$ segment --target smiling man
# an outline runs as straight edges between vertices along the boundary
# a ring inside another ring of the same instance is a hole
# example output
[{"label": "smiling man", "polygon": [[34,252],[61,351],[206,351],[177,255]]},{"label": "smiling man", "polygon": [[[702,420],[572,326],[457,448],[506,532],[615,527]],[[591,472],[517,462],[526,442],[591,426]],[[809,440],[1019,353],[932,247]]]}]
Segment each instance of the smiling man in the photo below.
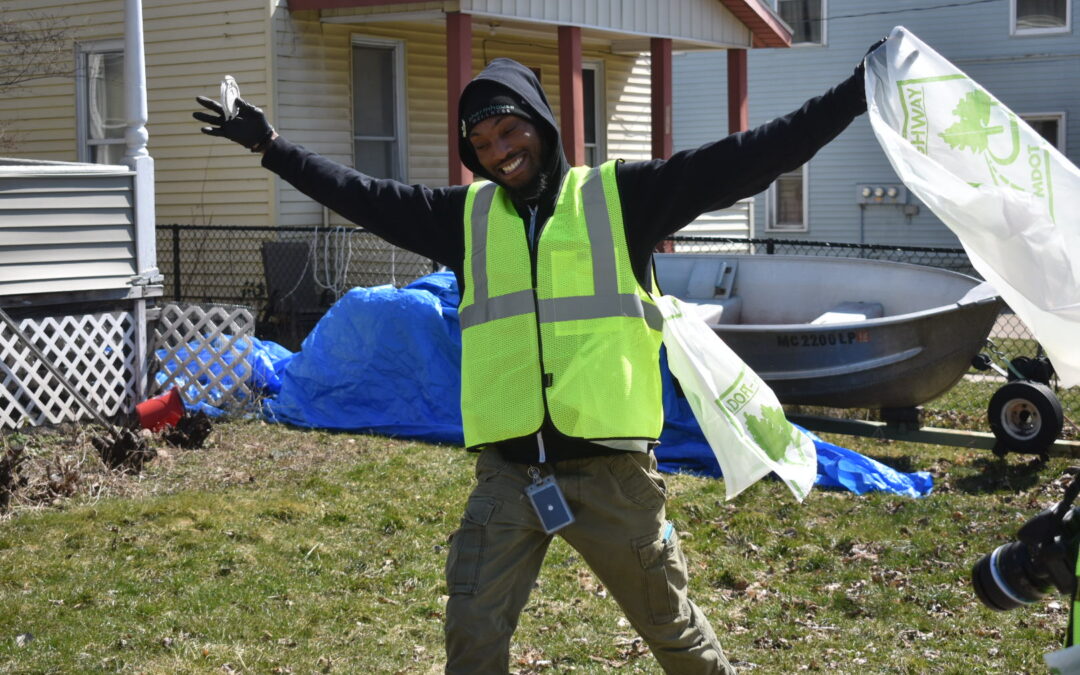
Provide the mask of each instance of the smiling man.
[{"label": "smiling man", "polygon": [[676,530],[665,516],[666,487],[652,454],[663,425],[659,360],[661,318],[651,298],[651,254],[658,243],[705,212],[724,208],[767,187],[776,177],[803,164],[866,109],[861,62],[852,76],[791,114],[669,158],[638,162],[609,161],[596,168],[569,166],[562,151],[558,127],[540,83],[529,69],[510,59],[495,59],[463,90],[458,113],[462,162],[483,180],[468,186],[428,188],[369,176],[319,156],[277,135],[260,110],[240,101],[238,115],[226,121],[216,102],[200,97],[204,133],[223,136],[263,154],[263,164],[308,195],[393,244],[439,261],[455,272],[461,292],[462,364],[462,416],[467,449],[478,452],[475,485],[445,564],[449,596],[445,625],[448,673],[508,673],[510,640],[555,532],[564,538],[596,573],[667,673],[734,672],[704,614],[687,596],[687,573]]},{"label": "smiling man", "polygon": [[532,116],[522,107],[515,105],[511,96],[500,92],[500,85],[481,83],[468,90],[468,97],[462,101],[462,107],[466,112],[462,118],[467,140],[471,145],[481,166],[505,188],[526,198],[539,196],[542,190],[541,160],[547,155],[539,130],[532,123]]}]

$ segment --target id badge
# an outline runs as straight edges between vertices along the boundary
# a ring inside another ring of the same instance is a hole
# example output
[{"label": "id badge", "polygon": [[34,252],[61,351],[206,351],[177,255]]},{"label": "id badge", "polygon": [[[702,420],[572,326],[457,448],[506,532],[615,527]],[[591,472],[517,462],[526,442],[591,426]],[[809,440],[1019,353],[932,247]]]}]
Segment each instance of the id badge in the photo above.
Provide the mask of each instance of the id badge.
[{"label": "id badge", "polygon": [[554,477],[549,476],[540,480],[538,472],[534,477],[535,482],[526,487],[524,491],[529,498],[543,526],[545,533],[551,534],[574,522],[574,517]]}]

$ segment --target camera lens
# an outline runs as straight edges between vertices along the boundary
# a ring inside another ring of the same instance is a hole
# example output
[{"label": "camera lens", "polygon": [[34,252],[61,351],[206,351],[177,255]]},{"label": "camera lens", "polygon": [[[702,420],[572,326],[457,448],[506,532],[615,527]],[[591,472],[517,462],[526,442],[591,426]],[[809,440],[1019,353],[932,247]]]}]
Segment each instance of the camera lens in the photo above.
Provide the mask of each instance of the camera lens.
[{"label": "camera lens", "polygon": [[972,582],[977,595],[981,602],[990,609],[1001,611],[1011,610],[1023,604],[1029,604],[1044,597],[1051,586],[1048,575],[1034,563],[1027,545],[1022,542],[1016,541],[999,547],[992,553],[984,556],[972,567]]}]

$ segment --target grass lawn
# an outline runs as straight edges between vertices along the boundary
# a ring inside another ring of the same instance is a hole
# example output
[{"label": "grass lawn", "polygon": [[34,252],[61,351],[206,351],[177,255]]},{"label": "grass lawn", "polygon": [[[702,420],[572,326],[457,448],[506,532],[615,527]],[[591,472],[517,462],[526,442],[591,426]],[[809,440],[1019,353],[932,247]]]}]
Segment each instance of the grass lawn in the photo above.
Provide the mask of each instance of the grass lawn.
[{"label": "grass lawn", "polygon": [[[460,449],[245,421],[218,423],[205,449],[166,448],[139,477],[106,472],[91,451],[84,429],[0,437],[0,456],[24,446],[23,478],[0,526],[0,673],[421,673],[441,671],[446,537],[456,527],[471,483],[473,457]],[[989,452],[831,436],[827,438],[904,470],[932,471],[936,490],[926,499],[817,490],[800,506],[780,482],[763,480],[732,502],[724,502],[723,482],[684,475],[670,477],[670,516],[680,530],[691,568],[691,595],[710,618],[731,658],[741,670],[765,673],[1043,673],[1042,654],[1058,647],[1065,630],[1068,602],[1059,596],[1003,614],[982,608],[969,586],[970,564],[1014,536],[1018,526],[1062,495],[1070,461],[1010,455],[1000,461]],[[512,672],[661,672],[603,588],[569,547],[556,540],[515,637]]]}]

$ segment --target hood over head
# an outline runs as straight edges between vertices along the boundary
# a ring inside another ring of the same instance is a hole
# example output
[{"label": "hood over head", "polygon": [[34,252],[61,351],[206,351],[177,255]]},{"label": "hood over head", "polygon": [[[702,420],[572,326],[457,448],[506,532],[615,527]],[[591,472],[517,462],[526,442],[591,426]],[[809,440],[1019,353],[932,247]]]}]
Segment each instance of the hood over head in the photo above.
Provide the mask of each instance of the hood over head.
[{"label": "hood over head", "polygon": [[489,180],[496,180],[479,162],[467,134],[476,123],[494,115],[513,114],[526,119],[538,129],[543,140],[544,157],[541,171],[548,183],[539,198],[543,199],[551,190],[557,191],[563,175],[569,167],[563,151],[558,126],[540,82],[532,71],[520,63],[508,58],[496,58],[464,88],[459,101],[458,120],[460,157],[464,165],[475,174]]}]

